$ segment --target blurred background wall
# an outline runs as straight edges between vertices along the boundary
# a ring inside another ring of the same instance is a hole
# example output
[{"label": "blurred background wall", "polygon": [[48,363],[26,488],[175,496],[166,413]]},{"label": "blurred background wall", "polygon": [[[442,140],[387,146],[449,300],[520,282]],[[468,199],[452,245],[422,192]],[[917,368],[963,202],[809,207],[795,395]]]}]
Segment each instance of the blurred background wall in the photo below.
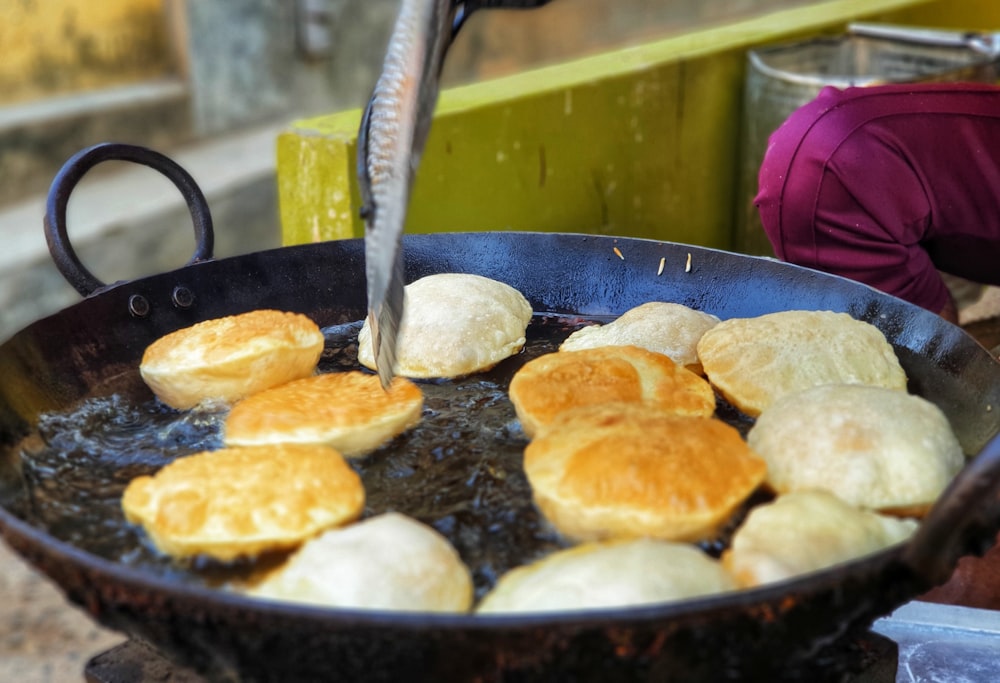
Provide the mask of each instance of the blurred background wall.
[{"label": "blurred background wall", "polygon": [[[217,258],[280,246],[282,239],[277,190],[276,145],[278,135],[295,121],[360,107],[370,95],[401,0],[4,0],[0,7],[0,243],[0,339],[80,299],[53,267],[42,229],[45,195],[58,169],[75,153],[95,143],[114,141],[145,145],[167,154],[186,167],[205,192],[215,220]],[[717,62],[730,75],[724,86],[733,110],[707,112],[706,127],[724,115],[736,121],[743,67],[727,44],[752,45],[757,35],[791,38],[780,23],[791,14],[845,19],[872,12],[873,3],[886,9],[944,7],[955,22],[996,12],[996,0],[747,0],[555,0],[540,9],[481,11],[471,17],[448,54],[442,79],[446,89],[555,63],[573,66],[578,58],[674,37],[685,43],[685,55],[709,58],[723,50]],[[174,187],[146,168],[111,162],[94,168],[75,191],[69,209],[70,236],[82,261],[103,282],[125,280],[178,267],[189,258],[193,244],[187,208]],[[731,137],[715,135],[719,145],[731,145],[724,162],[734,166],[736,146]],[[938,21],[943,11],[913,15],[916,22]],[[718,176],[733,176],[734,169],[719,169]],[[827,29],[843,26],[830,18]]]},{"label": "blurred background wall", "polygon": [[[81,147],[111,139],[165,148],[258,124],[359,106],[369,95],[400,0],[53,0],[7,0],[0,9],[0,143],[0,205],[45,188],[62,162]],[[444,77],[446,85],[470,82],[734,18],[784,7],[811,4],[803,0],[556,0],[545,8],[529,11],[491,11],[473,15],[451,52]]]}]

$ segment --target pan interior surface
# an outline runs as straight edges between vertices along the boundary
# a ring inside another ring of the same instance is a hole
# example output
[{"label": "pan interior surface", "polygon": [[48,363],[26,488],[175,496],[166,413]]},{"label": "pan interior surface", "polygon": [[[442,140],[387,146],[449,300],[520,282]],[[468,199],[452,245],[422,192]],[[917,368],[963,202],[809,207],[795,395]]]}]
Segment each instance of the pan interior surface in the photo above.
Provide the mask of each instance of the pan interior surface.
[{"label": "pan interior surface", "polygon": [[[112,288],[23,330],[0,349],[0,528],[26,522],[38,538],[19,538],[19,546],[58,577],[72,597],[122,628],[154,641],[175,639],[188,649],[208,631],[154,633],[143,606],[195,592],[177,604],[201,602],[202,614],[178,616],[180,622],[204,623],[205,612],[223,621],[270,615],[288,615],[288,621],[276,619],[267,632],[294,639],[303,613],[200,588],[219,587],[244,575],[248,567],[174,562],[156,553],[138,530],[124,523],[119,505],[121,490],[136,475],[153,471],[182,454],[219,447],[222,410],[179,413],[156,403],[137,375],[144,347],[163,334],[201,320],[266,307],[307,313],[323,328],[328,343],[319,367],[324,373],[357,368],[357,334],[365,308],[363,251],[358,240],[282,249],[205,263]],[[530,358],[554,350],[567,335],[584,324],[607,321],[646,301],[673,301],[729,319],[791,309],[845,311],[880,328],[895,349],[910,380],[910,389],[942,407],[967,453],[974,454],[999,430],[1000,366],[966,334],[932,314],[853,282],[764,259],[669,243],[622,238],[526,233],[472,233],[406,236],[406,281],[437,272],[470,272],[501,280],[523,292],[535,310],[525,350],[484,374],[456,380],[420,383],[426,398],[424,423],[356,464],[368,489],[366,516],[394,508],[429,523],[449,538],[472,568],[478,596],[505,570],[565,545],[536,512],[519,462],[526,442],[505,394],[510,378]],[[798,605],[811,593],[823,591],[830,597],[806,609],[811,619],[830,611],[831,630],[866,616],[865,606],[850,603],[850,595],[883,593],[883,610],[908,597],[889,588],[898,577],[880,575],[885,559],[853,563],[819,580],[690,603],[693,610],[710,602],[729,617],[745,619],[754,633],[741,633],[742,643],[761,643],[774,636],[774,605]],[[735,645],[737,638],[711,628],[712,616],[691,615],[690,624],[662,619],[684,605],[614,612],[685,636],[710,643]],[[521,653],[533,650],[539,619],[484,619],[496,637],[513,639],[499,648]],[[132,586],[134,597],[119,586],[96,589],[72,570],[105,566],[109,561]],[[476,618],[440,619],[424,615],[409,625],[450,624],[477,638]],[[575,629],[606,628],[606,617],[578,618],[571,615],[554,619]],[[197,305],[183,310],[165,303],[179,284],[193,292]],[[720,399],[719,416],[745,433],[751,422]],[[128,301],[139,293],[153,304],[144,320],[129,314]],[[788,621],[783,632],[822,633],[827,626]],[[725,533],[704,548],[716,555],[727,542]],[[64,545],[84,551],[73,556],[67,569]],[[386,647],[399,634],[390,628],[385,633]]]},{"label": "pan interior surface", "polygon": [[[401,512],[433,526],[453,544],[472,571],[477,597],[481,597],[504,572],[569,545],[537,512],[520,462],[526,441],[506,393],[512,375],[528,360],[556,350],[569,333],[595,321],[561,315],[538,316],[530,323],[525,350],[483,373],[452,380],[420,382],[426,403],[421,424],[370,455],[351,463],[361,475],[366,489],[366,517],[389,511]],[[18,516],[57,539],[92,554],[170,581],[210,587],[241,580],[257,563],[216,564],[203,560],[176,562],[156,551],[141,530],[126,522],[119,503],[125,487],[134,477],[152,473],[180,456],[223,447],[221,432],[226,413],[224,408],[175,411],[152,399],[138,400],[115,394],[86,399],[69,411],[42,414],[37,432],[23,442],[19,461],[25,493],[10,507]],[[357,335],[361,322],[325,328],[326,344],[319,372],[357,370]],[[744,433],[752,423],[719,397],[719,415]],[[716,557],[725,546],[731,526],[717,538],[701,545]],[[265,566],[281,559],[277,554],[263,559]],[[760,492],[753,502],[768,498]]]}]

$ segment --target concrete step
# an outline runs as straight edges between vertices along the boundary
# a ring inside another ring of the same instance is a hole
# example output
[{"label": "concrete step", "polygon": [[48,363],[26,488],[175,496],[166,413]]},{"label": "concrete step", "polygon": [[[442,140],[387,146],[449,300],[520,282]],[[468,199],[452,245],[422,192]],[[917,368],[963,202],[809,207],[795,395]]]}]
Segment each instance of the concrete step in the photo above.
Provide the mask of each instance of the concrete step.
[{"label": "concrete step", "polygon": [[[125,162],[105,162],[86,175],[73,192],[67,212],[68,235],[80,259],[97,278],[107,283],[150,275],[180,267],[189,260],[196,246],[187,207],[179,192],[166,178],[146,167]],[[215,221],[215,257],[224,257],[279,246],[281,238],[278,219],[275,168],[275,140],[285,123],[271,123],[235,134],[202,141],[165,152],[189,172],[205,194]],[[45,194],[36,194],[0,209],[0,315],[0,341],[32,322],[80,300],[80,296],[63,278],[50,258],[43,231]]]},{"label": "concrete step", "polygon": [[52,176],[64,160],[81,148],[100,140],[142,144],[162,148],[171,148],[194,140],[191,110],[191,96],[185,84],[178,79],[162,79],[99,90],[76,93],[31,102],[0,106],[0,207],[7,206],[33,194],[45,191]]}]

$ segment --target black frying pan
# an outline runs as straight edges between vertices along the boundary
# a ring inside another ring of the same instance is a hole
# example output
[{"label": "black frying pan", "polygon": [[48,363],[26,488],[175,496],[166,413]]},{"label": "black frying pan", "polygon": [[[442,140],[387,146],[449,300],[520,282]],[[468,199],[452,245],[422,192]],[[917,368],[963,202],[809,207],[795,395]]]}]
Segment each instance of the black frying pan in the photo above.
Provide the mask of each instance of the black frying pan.
[{"label": "black frying pan", "polygon": [[[1000,443],[991,441],[1000,426],[1000,365],[965,332],[930,313],[857,283],[767,259],[666,242],[569,234],[500,233],[413,235],[405,237],[406,281],[437,272],[472,272],[503,281],[522,291],[537,311],[595,317],[615,315],[649,300],[674,301],[727,318],[791,309],[824,309],[847,312],[882,329],[909,375],[911,391],[929,398],[944,410],[966,452],[976,454],[910,542],[860,560],[772,587],[649,607],[560,614],[481,617],[332,610],[257,601],[152,574],[81,550],[25,515],[26,484],[20,455],[42,413],[65,410],[92,396],[147,394],[136,369],[144,347],[163,334],[205,319],[266,307],[304,312],[323,327],[359,320],[365,315],[363,246],[358,239],[291,247],[212,261],[210,242],[194,262],[175,271],[103,288],[82,268],[65,239],[65,200],[80,176],[102,159],[125,157],[173,173],[169,159],[112,146],[71,159],[54,184],[47,223],[57,262],[82,291],[97,290],[79,303],[31,325],[0,346],[0,528],[6,540],[100,622],[144,641],[215,680],[291,681],[296,680],[656,680],[793,679],[825,670],[828,647],[947,578],[960,556],[985,550],[1000,526]],[[208,215],[199,193],[187,196],[197,215]]]}]

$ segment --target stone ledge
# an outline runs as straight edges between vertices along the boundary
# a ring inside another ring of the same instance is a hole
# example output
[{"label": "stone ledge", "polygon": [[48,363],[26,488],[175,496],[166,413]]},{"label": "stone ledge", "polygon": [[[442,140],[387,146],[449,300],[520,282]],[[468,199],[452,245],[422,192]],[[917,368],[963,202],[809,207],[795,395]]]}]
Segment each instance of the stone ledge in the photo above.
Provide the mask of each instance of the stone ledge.
[{"label": "stone ledge", "polygon": [[175,147],[192,139],[190,96],[184,84],[176,80],[162,80],[50,99],[39,102],[0,108],[0,176],[5,180],[0,186],[0,206],[8,205],[33,194],[45,191],[54,173],[65,160],[80,148],[101,140],[141,143],[161,148]]},{"label": "stone ledge", "polygon": [[[103,282],[132,279],[177,268],[188,261],[194,249],[194,238],[186,203],[170,182],[150,169],[129,163],[107,162],[108,172],[98,173],[96,168],[74,189],[67,215],[68,231],[81,261]],[[274,147],[281,124],[272,124],[248,132],[167,152],[197,180],[211,208],[215,230],[215,256],[223,257],[280,246],[276,198]],[[42,225],[46,197],[38,194],[0,212],[0,296],[0,339],[4,339],[34,320],[57,311],[81,298],[64,280],[49,256]]]}]

